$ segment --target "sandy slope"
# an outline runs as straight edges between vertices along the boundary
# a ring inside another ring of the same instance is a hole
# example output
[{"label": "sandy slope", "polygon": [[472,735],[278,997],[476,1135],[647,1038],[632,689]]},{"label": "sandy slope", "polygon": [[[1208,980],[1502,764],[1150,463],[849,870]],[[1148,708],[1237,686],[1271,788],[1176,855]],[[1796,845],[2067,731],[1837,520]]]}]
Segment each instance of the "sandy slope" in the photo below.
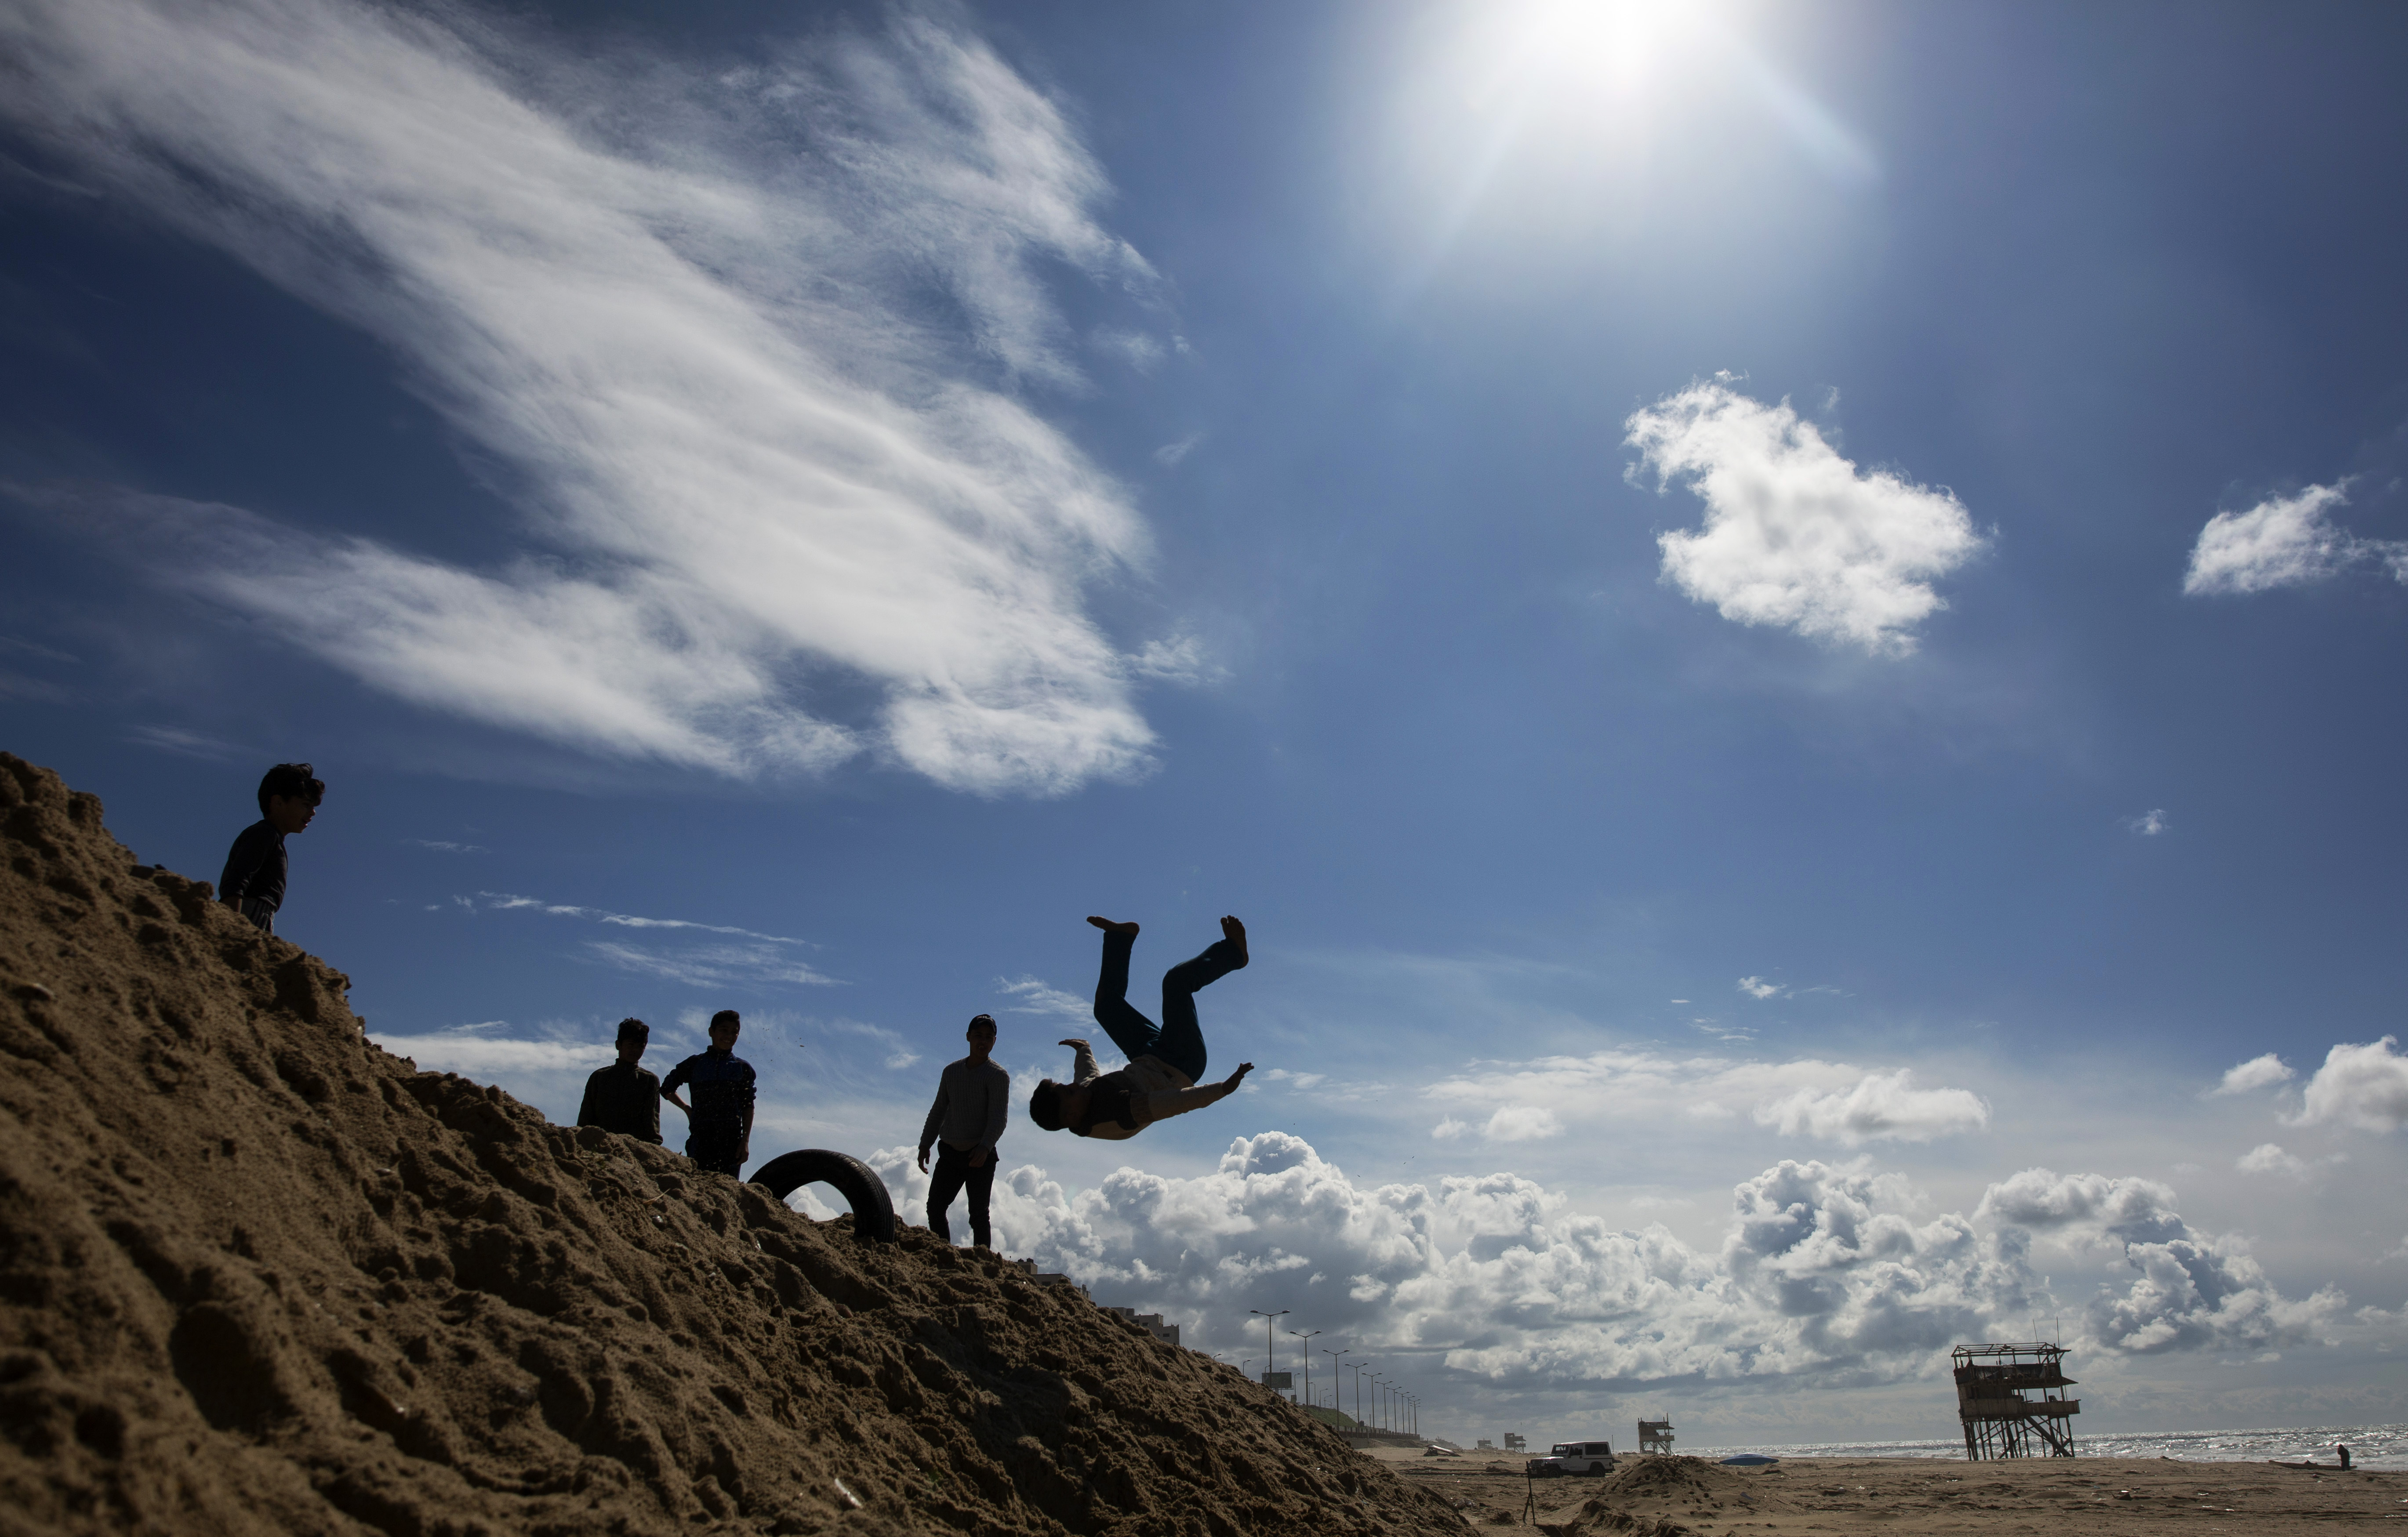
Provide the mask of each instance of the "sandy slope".
[{"label": "sandy slope", "polygon": [[1162,1345],[1082,1298],[938,1245],[922,1231],[881,1249],[660,1149],[553,1126],[497,1090],[394,1059],[364,1041],[339,974],[209,902],[208,887],[139,864],[103,830],[98,801],[0,753],[0,1531],[280,1531],[417,1534],[728,1531],[1407,1532],[1461,1530],[1455,1512],[1200,1355]]},{"label": "sandy slope", "polygon": [[1396,1464],[1406,1479],[1442,1495],[1478,1526],[1521,1526],[1526,1493],[1536,1493],[1540,1529],[1565,1537],[1671,1537],[1675,1534],[1884,1532],[1905,1537],[1963,1533],[2246,1534],[2408,1529],[2408,1473],[2310,1473],[2256,1463],[2076,1459],[1971,1464],[1927,1459],[1789,1459],[1769,1469],[1727,1469],[1692,1458],[1623,1458],[1615,1474],[1604,1480],[1556,1479],[1526,1486],[1517,1461],[1463,1459]]}]

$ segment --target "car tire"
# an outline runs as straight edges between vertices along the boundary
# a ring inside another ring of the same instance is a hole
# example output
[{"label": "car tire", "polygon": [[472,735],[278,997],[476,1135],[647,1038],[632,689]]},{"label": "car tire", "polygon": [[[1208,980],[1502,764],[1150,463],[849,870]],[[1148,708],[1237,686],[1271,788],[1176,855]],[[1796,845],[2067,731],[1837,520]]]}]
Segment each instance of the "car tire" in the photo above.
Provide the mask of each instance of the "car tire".
[{"label": "car tire", "polygon": [[897,1225],[889,1191],[878,1174],[861,1160],[842,1153],[822,1149],[803,1149],[781,1155],[756,1168],[750,1182],[768,1189],[781,1203],[796,1188],[813,1183],[829,1185],[844,1198],[853,1216],[855,1238],[867,1242],[894,1243]]}]

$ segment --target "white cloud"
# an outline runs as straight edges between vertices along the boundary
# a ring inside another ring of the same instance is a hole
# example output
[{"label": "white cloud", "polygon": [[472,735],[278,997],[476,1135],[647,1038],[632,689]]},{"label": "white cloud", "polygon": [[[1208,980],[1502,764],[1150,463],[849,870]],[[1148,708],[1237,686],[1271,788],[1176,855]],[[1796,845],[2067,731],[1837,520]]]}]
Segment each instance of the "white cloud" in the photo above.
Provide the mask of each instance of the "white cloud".
[{"label": "white cloud", "polygon": [[1432,1130],[1432,1138],[1440,1140],[1453,1140],[1461,1138],[1470,1130],[1469,1123],[1458,1117],[1447,1117],[1440,1121]]},{"label": "white cloud", "polygon": [[[1131,703],[1132,669],[1083,611],[1082,588],[1143,562],[1148,540],[1120,489],[1010,391],[1019,383],[1079,384],[1043,269],[1067,267],[1147,304],[1157,284],[1143,260],[1093,219],[1107,185],[1061,111],[977,39],[906,9],[879,36],[827,29],[814,45],[737,69],[653,59],[575,62],[500,21],[327,0],[238,0],[200,8],[149,0],[28,0],[12,14],[12,84],[0,113],[120,200],[211,244],[382,340],[521,504],[528,539],[516,558],[475,571],[365,538],[312,534],[216,505],[127,493],[45,498],[84,524],[105,522],[159,576],[262,621],[316,657],[410,702],[591,750],[744,775],[815,771],[868,749],[957,790],[1051,793],[1145,769],[1154,739]],[[821,682],[864,682],[873,702],[847,720],[820,715]]]},{"label": "white cloud", "polygon": [[136,745],[169,753],[211,761],[224,761],[240,755],[241,749],[221,740],[179,728],[136,724],[126,732],[126,738]]},{"label": "white cloud", "polygon": [[1227,670],[1211,659],[1200,638],[1184,634],[1168,641],[1152,640],[1127,660],[1133,675],[1189,685],[1219,682],[1228,677]]},{"label": "white cloud", "polygon": [[1736,392],[1727,375],[1694,385],[1628,417],[1626,442],[1641,452],[1627,477],[1650,468],[1662,487],[1681,480],[1707,504],[1703,529],[1660,535],[1664,579],[1738,623],[1779,625],[1813,638],[1853,645],[1873,654],[1902,655],[1915,648],[1914,628],[1945,604],[1928,583],[1958,568],[1984,547],[1966,510],[1951,492],[1914,485],[1885,470],[1861,472],[1784,402],[1770,407]]},{"label": "white cloud", "polygon": [[2309,1171],[2309,1165],[2300,1158],[2288,1153],[2278,1145],[2269,1143],[2258,1146],[2237,1160],[2234,1167],[2243,1174],[2282,1174],[2303,1177]]},{"label": "white cloud", "polygon": [[1565,1127],[1554,1111],[1543,1106],[1512,1105],[1500,1108],[1492,1115],[1484,1130],[1484,1135],[1492,1142],[1518,1142],[1548,1139],[1562,1134]]},{"label": "white cloud", "polygon": [[2408,1125],[2408,1059],[2396,1051],[2396,1038],[2388,1034],[2371,1044],[2336,1044],[2303,1089],[2301,1110],[2293,1124],[2340,1123],[2372,1132],[2396,1131]]},{"label": "white cloud", "polygon": [[480,891],[474,898],[456,896],[452,900],[468,910],[515,911],[531,910],[551,916],[574,918],[611,925],[645,930],[695,931],[738,937],[780,946],[798,946],[805,942],[796,939],[760,932],[738,927],[690,920],[628,915],[575,904],[557,904],[523,895]]},{"label": "white cloud", "polygon": [[2258,592],[2277,588],[2308,585],[2329,578],[2354,563],[2371,562],[2386,564],[2397,578],[2408,582],[2408,543],[2360,539],[2329,522],[2327,510],[2347,503],[2347,480],[2329,486],[2312,486],[2291,497],[2270,497],[2244,512],[2216,514],[2201,529],[2191,555],[2183,591],[2191,595]]},{"label": "white cloud", "polygon": [[1168,444],[1162,445],[1154,450],[1153,457],[1159,463],[1168,468],[1175,468],[1203,442],[1206,434],[1197,431]]},{"label": "white cloud", "polygon": [[483,846],[450,841],[415,838],[402,840],[408,844],[434,851],[452,853],[485,852]]},{"label": "white cloud", "polygon": [[1030,975],[1015,979],[996,978],[996,990],[1021,1001],[1007,1007],[1007,1012],[1059,1018],[1082,1023],[1093,1021],[1092,1001],[1057,989]]},{"label": "white cloud", "polygon": [[1286,1083],[1298,1090],[1308,1090],[1326,1081],[1327,1075],[1323,1074],[1292,1072],[1285,1069],[1273,1068],[1267,1071],[1263,1075],[1268,1080]]},{"label": "white cloud", "polygon": [[2330,1287],[2300,1300],[2284,1298],[2239,1238],[2192,1231],[2174,1209],[2174,1191],[2156,1181],[2089,1174],[2064,1176],[2038,1167],[1989,1187],[1975,1216],[2070,1240],[2115,1255],[2114,1269],[2133,1277],[2122,1290],[2104,1283],[2084,1310],[2085,1330],[2102,1346],[2129,1354],[2154,1354],[2181,1349],[2258,1348],[2304,1338],[2340,1315],[2347,1300]]},{"label": "white cloud", "polygon": [[1807,1135],[1853,1146],[1877,1140],[1921,1142],[1986,1128],[1990,1108],[1979,1096],[1964,1089],[1914,1089],[1910,1068],[1887,1074],[1869,1074],[1842,1091],[1822,1091],[1807,1087],[1756,1107],[1753,1114],[1758,1124],[1777,1126],[1784,1135]]},{"label": "white cloud", "polygon": [[2227,1070],[2217,1087],[2208,1092],[2214,1097],[2249,1092],[2287,1081],[2295,1076],[2293,1070],[2282,1061],[2276,1054],[2269,1052],[2238,1064]]},{"label": "white cloud", "polygon": [[413,1058],[423,1071],[448,1071],[489,1080],[500,1074],[589,1071],[616,1060],[615,1046],[606,1044],[584,1044],[557,1040],[496,1039],[472,1033],[446,1032],[413,1035],[371,1034],[375,1043],[394,1055]]},{"label": "white cloud", "polygon": [[1713,1056],[1683,1057],[1641,1049],[1617,1049],[1579,1056],[1553,1056],[1517,1062],[1476,1062],[1422,1090],[1452,1121],[1479,1125],[1502,1111],[1545,1108],[1566,1126],[1659,1118],[1673,1114],[1719,1121],[1745,1115],[1787,1135],[1812,1135],[1856,1145],[1873,1140],[1925,1141],[1986,1126],[1988,1107],[1968,1089],[1914,1088],[1910,1069],[1885,1073],[1813,1059],[1766,1060]]},{"label": "white cloud", "polygon": [[[1693,1248],[1658,1225],[1633,1231],[1570,1210],[1560,1193],[1507,1173],[1362,1188],[1295,1135],[1268,1132],[1234,1140],[1215,1169],[1192,1179],[1123,1168],[1074,1194],[1035,1164],[1011,1169],[995,1187],[995,1223],[1001,1246],[1085,1283],[1100,1300],[1164,1311],[1199,1348],[1243,1347],[1246,1307],[1296,1307],[1367,1358],[1408,1351],[1429,1371],[1512,1388],[1631,1387],[1679,1380],[1728,1387],[1746,1381],[1810,1388],[1927,1376],[1950,1344],[2013,1331],[2052,1301],[2028,1255],[2039,1235],[1999,1214],[1919,1216],[1928,1200],[1903,1177],[1854,1165],[1784,1161],[1738,1185],[1719,1246]],[[2282,1297],[2228,1241],[2192,1233],[2168,1212],[2169,1232],[2114,1256],[2115,1282],[2081,1312],[2097,1347],[2119,1350],[2264,1348],[2298,1337],[2344,1305],[2334,1292],[2300,1302]],[[904,1146],[872,1156],[906,1210],[921,1210],[927,1185]],[[2061,1236],[2101,1237],[2067,1232],[2046,1188],[2058,1177],[2035,1170],[1992,1189],[2026,1193]],[[2187,1244],[2179,1261],[2158,1253]]]},{"label": "white cloud", "polygon": [[672,950],[657,949],[617,941],[590,941],[582,947],[589,957],[621,969],[657,976],[696,989],[753,988],[776,985],[833,986],[836,981],[781,949],[765,944],[707,944]]},{"label": "white cloud", "polygon": [[1756,976],[1747,976],[1738,980],[1738,990],[1760,1001],[1786,995],[1789,989]]},{"label": "white cloud", "polygon": [[2137,835],[2152,837],[2161,835],[2168,830],[2169,824],[2164,808],[2153,808],[2144,813],[2126,819],[2125,826]]}]

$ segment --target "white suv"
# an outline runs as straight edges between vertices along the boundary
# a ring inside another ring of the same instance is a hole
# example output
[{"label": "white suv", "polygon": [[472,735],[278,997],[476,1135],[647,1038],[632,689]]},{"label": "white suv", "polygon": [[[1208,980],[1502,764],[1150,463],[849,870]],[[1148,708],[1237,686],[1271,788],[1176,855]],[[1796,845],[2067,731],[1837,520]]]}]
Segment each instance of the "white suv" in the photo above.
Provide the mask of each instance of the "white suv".
[{"label": "white suv", "polygon": [[1613,1455],[1608,1441],[1559,1444],[1553,1446],[1549,1456],[1532,1459],[1526,1469],[1529,1476],[1605,1475],[1613,1469]]}]

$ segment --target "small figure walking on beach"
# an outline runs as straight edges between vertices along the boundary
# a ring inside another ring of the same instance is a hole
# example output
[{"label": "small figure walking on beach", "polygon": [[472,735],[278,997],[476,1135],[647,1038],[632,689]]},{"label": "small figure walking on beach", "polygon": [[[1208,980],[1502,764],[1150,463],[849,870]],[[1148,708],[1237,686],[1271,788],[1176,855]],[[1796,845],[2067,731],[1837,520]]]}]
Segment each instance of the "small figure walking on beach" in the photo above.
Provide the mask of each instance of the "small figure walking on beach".
[{"label": "small figure walking on beach", "polygon": [[326,790],[309,763],[280,763],[268,770],[256,793],[263,818],[243,830],[232,846],[220,877],[218,896],[264,932],[273,934],[274,919],[285,894],[289,868],[285,839],[307,829]]},{"label": "small figure walking on beach", "polygon": [[1220,919],[1224,937],[1164,975],[1161,1025],[1147,1019],[1125,1000],[1130,961],[1140,924],[1090,917],[1086,921],[1104,932],[1101,970],[1094,1002],[1094,1017],[1129,1060],[1127,1068],[1100,1075],[1087,1040],[1069,1037],[1059,1044],[1074,1047],[1074,1080],[1066,1086],[1049,1078],[1040,1082],[1031,1098],[1030,1117],[1044,1131],[1067,1129],[1082,1137],[1116,1140],[1130,1138],[1157,1121],[1212,1103],[1235,1091],[1254,1064],[1246,1062],[1222,1083],[1197,1086],[1208,1059],[1194,1000],[1195,992],[1248,963],[1245,930],[1234,916]]},{"label": "small figure walking on beach", "polygon": [[992,1187],[998,1160],[996,1146],[1008,1121],[1010,1074],[991,1060],[998,1028],[991,1016],[979,1014],[965,1030],[970,1055],[947,1065],[942,1071],[939,1089],[924,1122],[917,1151],[917,1168],[927,1174],[932,1145],[939,1149],[926,1205],[927,1227],[949,1245],[953,1241],[947,1212],[956,1197],[966,1191],[973,1245],[992,1249],[990,1217]]},{"label": "small figure walking on beach", "polygon": [[[710,1049],[681,1060],[662,1085],[662,1095],[689,1117],[688,1157],[703,1168],[737,1177],[748,1159],[755,1105],[755,1074],[752,1066],[733,1053],[742,1025],[737,1010],[721,1010],[710,1021]],[[681,1086],[690,1086],[693,1097],[691,1105],[675,1092]]]}]

